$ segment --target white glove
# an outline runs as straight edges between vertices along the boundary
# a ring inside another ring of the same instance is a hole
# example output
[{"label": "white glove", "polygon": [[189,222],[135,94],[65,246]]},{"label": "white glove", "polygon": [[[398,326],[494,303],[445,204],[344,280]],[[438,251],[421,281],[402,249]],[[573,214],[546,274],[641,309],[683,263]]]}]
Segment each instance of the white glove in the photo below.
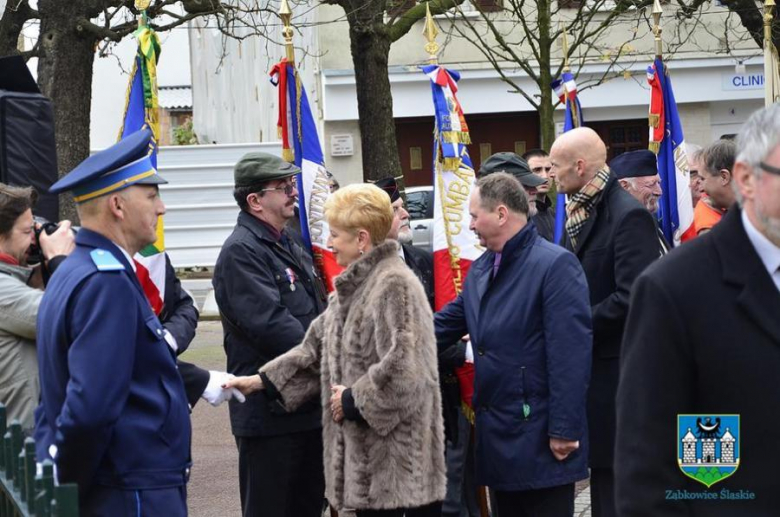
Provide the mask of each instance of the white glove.
[{"label": "white glove", "polygon": [[210,375],[209,381],[206,388],[201,396],[213,406],[218,406],[225,401],[235,397],[236,400],[241,403],[245,402],[245,396],[235,388],[222,389],[222,385],[229,380],[234,378],[234,376],[225,372],[213,371],[209,371]]},{"label": "white glove", "polygon": [[465,362],[468,363],[474,363],[474,356],[471,342],[470,340],[466,342],[467,346],[465,356]]}]

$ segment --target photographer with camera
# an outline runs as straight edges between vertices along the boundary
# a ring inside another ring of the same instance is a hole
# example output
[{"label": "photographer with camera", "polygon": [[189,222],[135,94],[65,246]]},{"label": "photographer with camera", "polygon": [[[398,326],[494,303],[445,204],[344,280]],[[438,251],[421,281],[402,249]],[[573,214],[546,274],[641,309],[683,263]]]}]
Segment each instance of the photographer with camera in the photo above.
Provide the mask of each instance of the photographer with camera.
[{"label": "photographer with camera", "polygon": [[[38,308],[43,295],[44,271],[53,272],[56,266],[76,247],[70,221],[62,221],[57,228],[54,224],[45,231],[34,222],[32,209],[37,199],[37,193],[30,187],[23,188],[10,186],[0,183],[0,400],[8,409],[8,420],[19,419],[28,434],[33,428],[33,412],[39,401],[38,369],[35,343]],[[36,249],[40,251],[40,263],[34,267],[29,266]]]}]

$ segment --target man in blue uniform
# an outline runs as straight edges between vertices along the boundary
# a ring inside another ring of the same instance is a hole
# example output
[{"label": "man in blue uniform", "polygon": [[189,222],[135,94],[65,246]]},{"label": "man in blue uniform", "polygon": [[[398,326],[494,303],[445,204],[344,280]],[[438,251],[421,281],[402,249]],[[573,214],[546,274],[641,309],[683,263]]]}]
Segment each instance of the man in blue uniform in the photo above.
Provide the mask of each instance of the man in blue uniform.
[{"label": "man in blue uniform", "polygon": [[163,182],[148,158],[151,133],[145,130],[132,134],[110,148],[89,158],[51,188],[52,193],[73,191],[82,225],[76,239],[76,249],[52,277],[38,313],[38,353],[42,400],[36,416],[36,438],[39,460],[50,457],[54,460],[60,483],[78,483],[81,515],[147,515],[186,516],[186,483],[189,475],[191,430],[186,396],[173,354],[165,340],[163,327],[152,310],[136,277],[132,255],[156,239],[156,220],[165,210],[156,186]]}]

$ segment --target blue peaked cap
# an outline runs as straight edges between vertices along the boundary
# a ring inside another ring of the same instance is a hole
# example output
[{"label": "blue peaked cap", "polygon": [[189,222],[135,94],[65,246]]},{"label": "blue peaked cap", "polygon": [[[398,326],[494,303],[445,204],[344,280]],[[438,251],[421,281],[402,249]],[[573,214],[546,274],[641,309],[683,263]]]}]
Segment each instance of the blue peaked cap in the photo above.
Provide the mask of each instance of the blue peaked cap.
[{"label": "blue peaked cap", "polygon": [[610,169],[618,179],[624,179],[638,177],[654,176],[658,174],[658,168],[656,155],[651,151],[646,149],[627,152],[621,154],[615,157],[609,164]]},{"label": "blue peaked cap", "polygon": [[168,183],[157,172],[151,161],[152,133],[149,129],[143,129],[129,135],[112,146],[89,157],[51,187],[48,192],[55,194],[71,191],[77,204],[135,185],[156,185]]}]

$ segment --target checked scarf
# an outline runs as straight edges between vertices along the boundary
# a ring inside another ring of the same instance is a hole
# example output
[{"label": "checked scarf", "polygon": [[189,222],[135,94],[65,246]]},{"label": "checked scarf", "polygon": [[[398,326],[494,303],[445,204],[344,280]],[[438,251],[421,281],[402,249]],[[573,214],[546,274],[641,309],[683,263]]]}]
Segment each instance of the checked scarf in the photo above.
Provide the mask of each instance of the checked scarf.
[{"label": "checked scarf", "polygon": [[566,207],[567,213],[567,219],[565,228],[571,242],[572,248],[576,248],[578,235],[588,219],[594,207],[599,194],[602,192],[605,187],[610,175],[610,170],[606,167],[599,171],[594,178],[587,183],[581,190],[572,196]]}]

